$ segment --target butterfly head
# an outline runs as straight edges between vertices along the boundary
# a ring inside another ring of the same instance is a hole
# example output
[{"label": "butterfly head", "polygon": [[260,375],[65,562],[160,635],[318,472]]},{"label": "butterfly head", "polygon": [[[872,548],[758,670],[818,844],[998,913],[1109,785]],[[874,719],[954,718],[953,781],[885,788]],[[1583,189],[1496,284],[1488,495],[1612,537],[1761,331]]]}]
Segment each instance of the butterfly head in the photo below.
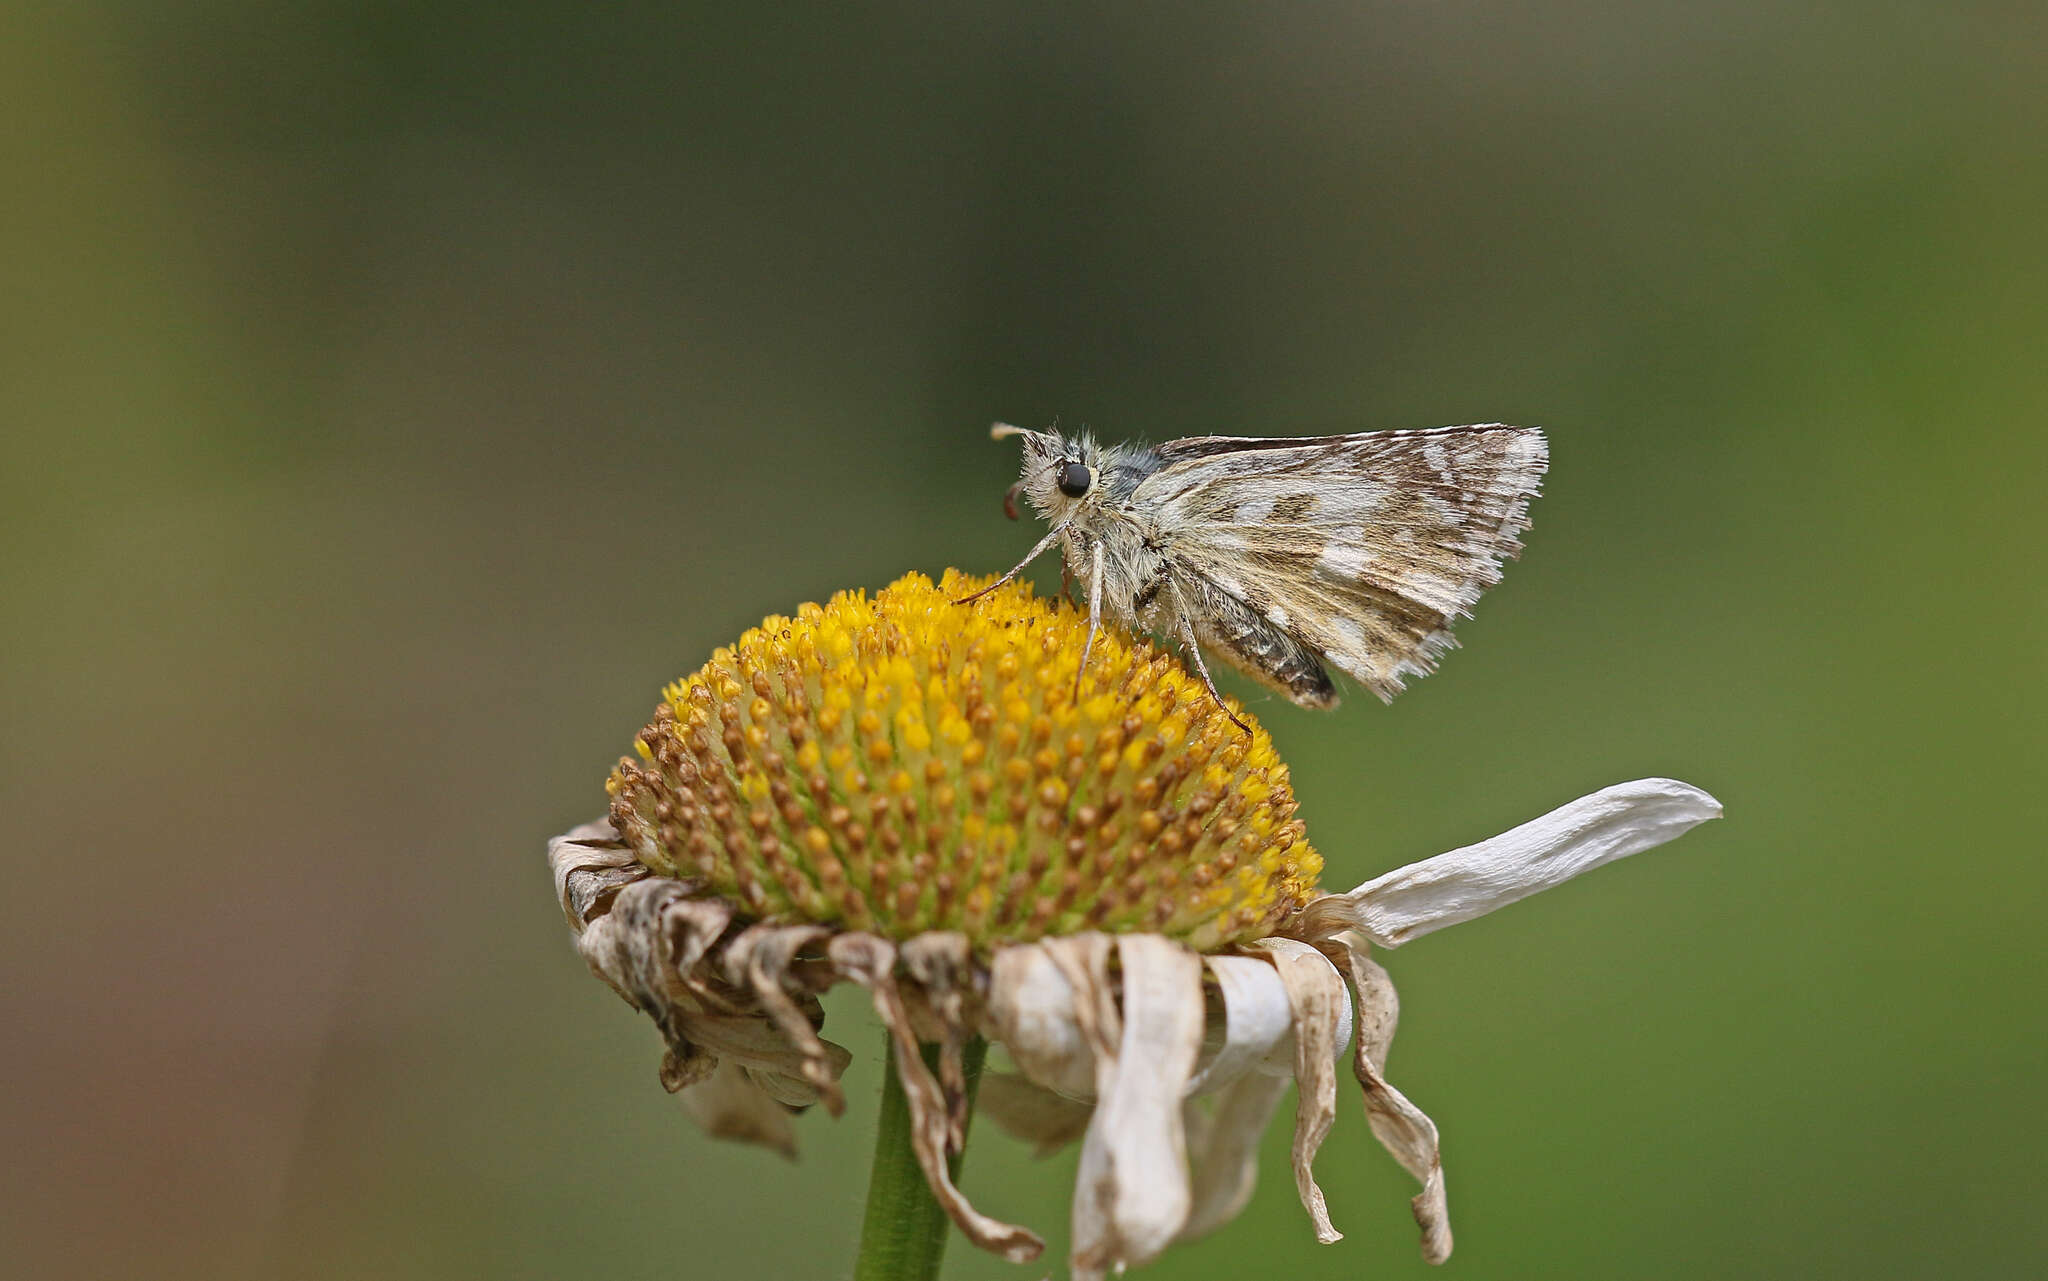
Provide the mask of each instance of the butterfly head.
[{"label": "butterfly head", "polygon": [[1102,474],[1102,451],[1090,437],[1069,438],[1056,434],[1030,430],[999,423],[991,429],[991,438],[999,440],[1014,436],[1022,439],[1023,451],[1020,479],[1011,487],[1005,498],[1005,510],[1014,520],[1018,515],[1014,503],[1020,492],[1039,515],[1055,523],[1068,519],[1097,498]]}]

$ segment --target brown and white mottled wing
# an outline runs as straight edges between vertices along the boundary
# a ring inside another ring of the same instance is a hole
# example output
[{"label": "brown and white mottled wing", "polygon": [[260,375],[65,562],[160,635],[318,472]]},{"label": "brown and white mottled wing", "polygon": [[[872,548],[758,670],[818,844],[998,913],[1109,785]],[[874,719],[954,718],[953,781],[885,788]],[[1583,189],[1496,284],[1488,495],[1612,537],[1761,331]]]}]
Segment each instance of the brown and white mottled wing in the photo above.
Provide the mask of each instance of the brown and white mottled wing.
[{"label": "brown and white mottled wing", "polygon": [[1294,439],[1204,437],[1167,442],[1156,450],[1165,465],[1135,490],[1132,505],[1155,520],[1177,571],[1198,574],[1389,702],[1408,678],[1427,675],[1454,641],[1450,630],[1516,555],[1548,459],[1545,439],[1538,429],[1491,424]]}]

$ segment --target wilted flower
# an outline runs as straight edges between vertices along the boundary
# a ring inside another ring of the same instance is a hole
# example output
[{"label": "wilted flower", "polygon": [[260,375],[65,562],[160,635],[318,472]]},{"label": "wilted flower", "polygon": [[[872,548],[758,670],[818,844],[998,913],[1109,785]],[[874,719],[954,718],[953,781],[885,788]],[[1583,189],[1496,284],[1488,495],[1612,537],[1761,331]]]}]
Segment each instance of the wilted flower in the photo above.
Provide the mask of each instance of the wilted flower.
[{"label": "wilted flower", "polygon": [[[1452,1249],[1435,1125],[1383,1076],[1398,1005],[1387,973],[1368,956],[1671,839],[1721,811],[1703,791],[1661,778],[1613,786],[1490,840],[1400,869],[1341,895],[1316,890],[1322,860],[1306,842],[1286,773],[1262,727],[1246,736],[1175,659],[1141,640],[1105,633],[1080,671],[1086,619],[1014,585],[965,608],[952,603],[986,581],[910,575],[870,599],[856,592],[767,621],[673,687],[609,782],[610,816],[557,838],[549,848],[562,904],[592,970],[657,1023],[668,1046],[661,1077],[711,1133],[795,1151],[790,1113],[820,1101],[837,1115],[848,1052],[822,1039],[819,993],[844,980],[865,987],[888,1031],[910,1110],[913,1150],[936,1199],[973,1243],[1021,1262],[1042,1252],[1036,1234],[978,1212],[955,1187],[946,1162],[964,1143],[968,1105],[963,1050],[978,1035],[1005,1046],[1018,1071],[986,1079],[979,1102],[997,1122],[1048,1149],[1083,1142],[1072,1210],[1072,1270],[1083,1278],[1147,1259],[1236,1215],[1254,1188],[1257,1142],[1290,1080],[1298,1089],[1292,1168],[1319,1240],[1338,1240],[1310,1167],[1336,1113],[1336,1059],[1347,1042],[1374,1134],[1424,1187],[1413,1202],[1426,1259],[1440,1263]],[[919,1043],[939,1045],[935,1074]]]}]

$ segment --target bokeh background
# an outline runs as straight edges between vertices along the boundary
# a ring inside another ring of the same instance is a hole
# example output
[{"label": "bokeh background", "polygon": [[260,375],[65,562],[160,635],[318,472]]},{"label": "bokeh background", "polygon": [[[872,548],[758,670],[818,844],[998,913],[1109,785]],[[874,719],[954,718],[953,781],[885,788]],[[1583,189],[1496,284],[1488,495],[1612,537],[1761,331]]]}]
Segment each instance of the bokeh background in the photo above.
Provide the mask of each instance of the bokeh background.
[{"label": "bokeh background", "polygon": [[[0,799],[8,873],[0,1255],[14,1277],[827,1277],[851,1265],[877,1088],[876,1030],[856,999],[834,1001],[828,1032],[857,1051],[847,1119],[807,1118],[801,1163],[705,1140],[655,1082],[655,1033],[584,973],[549,894],[543,840],[600,809],[602,777],[670,680],[761,614],[917,569],[1006,567],[1034,536],[997,511],[1016,453],[983,437],[991,418],[1092,427],[1108,437],[1309,433],[1503,419],[1550,429],[1555,463],[1525,556],[1461,632],[1467,647],[1390,709],[1357,694],[1334,716],[1261,701],[1337,885],[1470,841],[1613,780],[1667,772],[1714,789],[1730,816],[1675,846],[1394,955],[1406,1006],[1394,1077],[1442,1123],[1464,1277],[2039,1276],[2043,1267],[2044,544],[2048,22],[2036,3],[1504,3],[699,5],[198,0],[8,8],[0,18],[0,538]],[[1286,1175],[1281,1121],[1253,1207],[1219,1236],[1170,1252],[1147,1277],[1420,1275],[1402,1176],[1348,1097],[1318,1168],[1346,1242],[1316,1247]],[[1063,1246],[1073,1155],[1041,1162],[989,1128],[969,1154],[969,1192]],[[1043,1276],[957,1244],[949,1277]]]}]

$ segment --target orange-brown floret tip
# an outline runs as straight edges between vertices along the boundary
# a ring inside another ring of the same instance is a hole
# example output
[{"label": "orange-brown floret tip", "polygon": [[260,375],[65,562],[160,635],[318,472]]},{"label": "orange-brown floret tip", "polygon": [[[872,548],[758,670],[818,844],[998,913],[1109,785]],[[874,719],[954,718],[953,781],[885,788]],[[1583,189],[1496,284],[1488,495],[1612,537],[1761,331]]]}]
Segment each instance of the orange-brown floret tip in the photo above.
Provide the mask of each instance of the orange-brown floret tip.
[{"label": "orange-brown floret tip", "polygon": [[637,742],[639,760],[623,759],[608,780],[611,822],[642,863],[664,875],[700,882],[756,919],[846,926],[902,939],[929,930],[960,930],[978,947],[1088,930],[1160,932],[1204,952],[1265,936],[1313,897],[1323,860],[1305,840],[1287,775],[1265,731],[1232,700],[1253,733],[1241,731],[1178,660],[1147,642],[1105,627],[1076,686],[1087,617],[1013,583],[967,605],[954,603],[991,582],[949,571],[939,585],[912,573],[872,596],[853,591],[764,622],[670,688]]}]

